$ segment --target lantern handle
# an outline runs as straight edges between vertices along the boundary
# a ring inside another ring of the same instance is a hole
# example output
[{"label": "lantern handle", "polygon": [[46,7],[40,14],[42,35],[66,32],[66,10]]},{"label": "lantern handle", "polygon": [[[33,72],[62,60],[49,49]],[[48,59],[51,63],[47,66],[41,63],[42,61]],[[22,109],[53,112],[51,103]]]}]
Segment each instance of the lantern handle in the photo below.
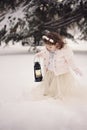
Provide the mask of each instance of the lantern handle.
[{"label": "lantern handle", "polygon": [[40,57],[35,56],[34,59],[34,64],[36,60],[37,58],[38,60],[36,61],[40,62]]}]

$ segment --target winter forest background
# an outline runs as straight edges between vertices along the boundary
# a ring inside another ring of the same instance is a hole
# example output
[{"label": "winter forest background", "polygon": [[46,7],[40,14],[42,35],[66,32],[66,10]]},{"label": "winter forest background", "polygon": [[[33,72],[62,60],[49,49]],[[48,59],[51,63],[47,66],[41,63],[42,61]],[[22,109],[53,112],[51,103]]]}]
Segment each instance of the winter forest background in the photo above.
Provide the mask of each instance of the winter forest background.
[{"label": "winter forest background", "polygon": [[54,31],[58,32],[62,35],[75,41],[79,39],[80,40],[85,39],[83,40],[87,40],[87,0],[36,0],[0,0],[0,45],[4,43],[3,42],[7,45],[11,40],[14,45],[14,41],[19,42],[17,41],[21,41],[21,44],[24,45],[24,44],[37,45],[37,46],[42,44],[41,39],[42,35],[47,31]]}]

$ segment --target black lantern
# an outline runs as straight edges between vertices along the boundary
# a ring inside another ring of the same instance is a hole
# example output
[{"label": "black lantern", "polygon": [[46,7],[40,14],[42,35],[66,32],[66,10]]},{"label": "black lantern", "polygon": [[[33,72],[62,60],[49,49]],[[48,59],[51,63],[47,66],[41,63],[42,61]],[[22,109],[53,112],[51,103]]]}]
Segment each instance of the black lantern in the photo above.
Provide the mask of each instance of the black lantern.
[{"label": "black lantern", "polygon": [[34,61],[34,72],[35,82],[39,82],[42,81],[43,77],[42,75],[40,62],[36,61],[35,63]]}]

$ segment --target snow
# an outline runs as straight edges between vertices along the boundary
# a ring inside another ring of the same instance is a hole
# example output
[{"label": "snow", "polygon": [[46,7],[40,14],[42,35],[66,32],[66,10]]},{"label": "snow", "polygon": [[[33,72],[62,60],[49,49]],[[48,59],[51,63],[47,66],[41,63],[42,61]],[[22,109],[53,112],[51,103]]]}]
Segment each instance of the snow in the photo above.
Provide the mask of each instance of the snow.
[{"label": "snow", "polygon": [[[33,64],[34,54],[28,52],[29,47],[27,46],[23,47],[18,44],[14,46],[0,47],[0,130],[87,130],[87,126],[86,122],[87,118],[87,104],[81,102],[76,104],[73,102],[69,104],[59,100],[57,101],[51,98],[42,100],[35,101],[29,99],[29,93],[32,88],[36,87],[39,83],[35,83],[34,81],[33,68]],[[86,62],[87,56],[87,52],[75,52],[76,60],[77,63],[83,72],[84,74],[82,78],[79,78],[81,83],[87,85],[87,76],[86,78],[87,70],[87,60]]]},{"label": "snow", "polygon": [[[8,31],[11,27],[11,24],[13,26],[18,22],[18,18],[23,19],[25,18],[25,13],[24,15],[25,11],[24,13],[24,8],[26,8],[26,6],[22,7],[16,8],[18,9],[13,12],[10,10],[5,14],[4,18],[0,23],[0,30],[5,26],[3,25],[7,25],[7,29]],[[10,20],[9,18],[10,16]],[[14,19],[15,17],[15,21]],[[21,6],[22,6],[22,5],[21,4]],[[10,23],[10,21],[11,21],[11,22]]]},{"label": "snow", "polygon": [[70,47],[75,51],[87,51],[87,41],[86,40],[82,40],[81,42],[81,40],[77,40],[76,42],[69,39],[67,39],[67,42]]}]

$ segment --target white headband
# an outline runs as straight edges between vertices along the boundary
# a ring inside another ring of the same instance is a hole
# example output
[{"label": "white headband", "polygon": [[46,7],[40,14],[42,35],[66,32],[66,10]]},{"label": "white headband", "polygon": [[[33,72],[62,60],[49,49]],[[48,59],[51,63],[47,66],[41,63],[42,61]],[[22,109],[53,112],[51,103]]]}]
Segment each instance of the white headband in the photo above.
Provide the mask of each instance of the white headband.
[{"label": "white headband", "polygon": [[48,41],[52,43],[54,43],[54,40],[47,37],[48,36],[43,35],[42,38],[47,40]]}]

